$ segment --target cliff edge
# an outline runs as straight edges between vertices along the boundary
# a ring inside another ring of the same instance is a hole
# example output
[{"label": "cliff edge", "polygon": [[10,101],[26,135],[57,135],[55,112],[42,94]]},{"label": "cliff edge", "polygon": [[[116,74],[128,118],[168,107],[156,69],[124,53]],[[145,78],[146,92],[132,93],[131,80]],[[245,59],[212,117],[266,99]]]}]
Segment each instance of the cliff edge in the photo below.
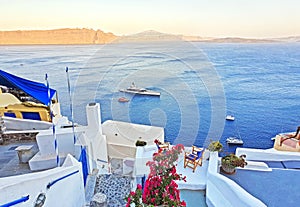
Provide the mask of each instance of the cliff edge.
[{"label": "cliff edge", "polygon": [[113,41],[118,37],[111,33],[106,33],[100,30],[86,29],[56,29],[54,30],[46,30],[14,31],[0,31],[0,44],[4,44],[8,45],[10,44],[14,45],[19,44],[78,44],[104,44],[109,43]]}]

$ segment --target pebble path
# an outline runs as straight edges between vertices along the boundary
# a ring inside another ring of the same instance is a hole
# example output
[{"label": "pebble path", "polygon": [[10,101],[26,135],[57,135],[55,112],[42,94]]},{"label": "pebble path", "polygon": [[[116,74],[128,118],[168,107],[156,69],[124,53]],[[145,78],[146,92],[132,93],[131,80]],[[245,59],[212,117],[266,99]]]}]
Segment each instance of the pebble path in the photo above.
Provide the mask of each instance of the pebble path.
[{"label": "pebble path", "polygon": [[124,176],[115,174],[107,174],[103,175],[98,175],[97,177],[95,189],[95,194],[98,193],[102,193],[106,195],[107,197],[107,206],[110,207],[122,207],[126,205],[125,197],[130,193],[131,185],[131,178],[129,177]]}]

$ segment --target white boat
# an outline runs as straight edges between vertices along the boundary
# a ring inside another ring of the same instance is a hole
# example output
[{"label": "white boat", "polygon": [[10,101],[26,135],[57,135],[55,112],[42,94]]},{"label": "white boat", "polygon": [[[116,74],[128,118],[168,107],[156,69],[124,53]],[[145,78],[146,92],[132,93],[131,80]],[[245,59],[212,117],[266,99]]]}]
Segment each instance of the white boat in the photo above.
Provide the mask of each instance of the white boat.
[{"label": "white boat", "polygon": [[239,138],[235,137],[229,137],[226,139],[226,143],[228,144],[232,144],[241,145],[243,144],[243,140]]},{"label": "white boat", "polygon": [[160,92],[158,92],[150,90],[143,88],[139,88],[134,84],[136,83],[132,82],[131,86],[126,89],[121,89],[118,91],[123,92],[134,94],[147,95],[156,96],[160,96]]},{"label": "white boat", "polygon": [[4,116],[2,118],[4,122],[5,126],[7,130],[38,130],[49,129],[52,125],[52,123],[51,122],[35,120],[27,119],[23,119],[8,117]]},{"label": "white boat", "polygon": [[226,118],[226,120],[233,121],[235,120],[235,117],[231,115],[227,115]]}]

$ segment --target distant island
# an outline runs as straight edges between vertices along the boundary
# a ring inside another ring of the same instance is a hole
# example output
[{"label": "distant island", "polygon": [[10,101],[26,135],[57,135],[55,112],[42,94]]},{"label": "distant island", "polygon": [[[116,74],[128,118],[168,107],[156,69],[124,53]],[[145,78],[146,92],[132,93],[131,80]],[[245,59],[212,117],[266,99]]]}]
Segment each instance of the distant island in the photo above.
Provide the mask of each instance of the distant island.
[{"label": "distant island", "polygon": [[106,33],[100,30],[86,29],[85,28],[81,29],[72,29],[67,28],[63,29],[43,30],[29,30],[7,31],[0,31],[0,45],[27,45],[38,44],[36,45],[45,44],[106,44],[110,43],[131,42],[165,41],[179,41],[205,42],[228,43],[261,43],[284,42],[300,42],[300,36],[286,37],[281,38],[261,39],[254,39],[234,37],[217,38],[211,37],[189,36],[168,34],[150,30],[135,34],[131,35],[121,36],[114,35],[113,33]]}]

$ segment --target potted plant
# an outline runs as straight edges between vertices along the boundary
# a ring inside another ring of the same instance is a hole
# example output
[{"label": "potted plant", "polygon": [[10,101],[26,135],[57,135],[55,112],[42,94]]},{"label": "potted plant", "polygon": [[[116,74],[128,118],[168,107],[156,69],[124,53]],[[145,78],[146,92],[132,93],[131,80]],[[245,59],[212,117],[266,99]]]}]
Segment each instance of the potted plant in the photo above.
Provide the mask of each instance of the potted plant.
[{"label": "potted plant", "polygon": [[147,145],[147,142],[142,140],[137,140],[135,144],[137,146],[143,146]]},{"label": "potted plant", "polygon": [[238,167],[242,167],[242,168],[247,165],[247,162],[245,161],[246,155],[242,154],[244,155],[237,156],[234,154],[230,154],[223,157],[222,156],[221,163],[221,167],[224,173],[231,174],[235,173],[235,168]]},{"label": "potted plant", "polygon": [[218,152],[222,151],[223,147],[223,145],[218,141],[211,141],[208,147],[208,150],[212,152]]}]

